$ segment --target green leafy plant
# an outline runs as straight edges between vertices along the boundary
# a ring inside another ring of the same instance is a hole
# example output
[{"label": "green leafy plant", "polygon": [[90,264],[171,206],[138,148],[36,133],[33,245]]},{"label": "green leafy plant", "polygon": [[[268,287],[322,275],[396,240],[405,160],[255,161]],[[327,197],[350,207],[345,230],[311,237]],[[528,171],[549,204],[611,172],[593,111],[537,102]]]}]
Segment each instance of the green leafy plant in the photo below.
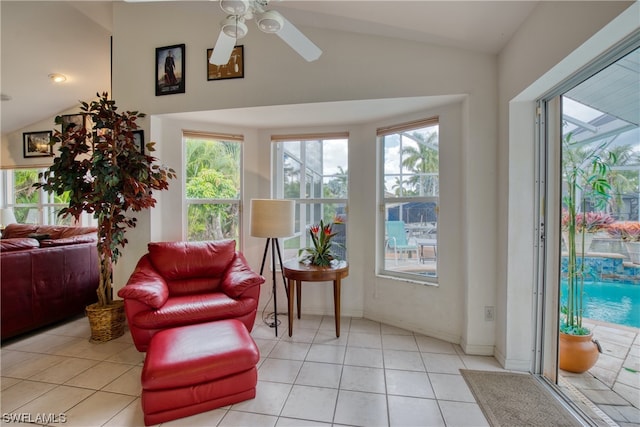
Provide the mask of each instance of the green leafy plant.
[{"label": "green leafy plant", "polygon": [[[138,128],[136,121],[146,115],[137,111],[118,113],[115,101],[109,99],[106,92],[90,103],[82,102],[80,109],[93,126],[89,128],[69,127],[63,132],[56,130],[50,142],[58,150],[53,163],[47,170],[40,174],[42,181],[33,186],[58,195],[69,194],[68,206],[59,212],[61,217],[73,216],[77,221],[83,212],[92,213],[98,224],[98,251],[100,278],[97,293],[99,307],[111,305],[113,295],[112,286],[113,266],[121,255],[121,250],[128,242],[125,236],[127,229],[135,227],[137,219],[127,213],[141,211],[155,206],[154,190],[168,189],[168,180],[177,177],[173,169],[155,163],[157,159],[141,152],[134,142],[133,131]],[[147,152],[154,151],[153,142],[145,146]],[[57,116],[55,124],[62,124],[62,116]]]},{"label": "green leafy plant", "polygon": [[[575,143],[572,138],[572,133],[567,133],[563,141],[563,172],[567,187],[563,199],[566,209],[563,221],[563,228],[566,227],[568,239],[567,244],[568,253],[567,274],[567,304],[561,310],[562,318],[560,328],[561,332],[574,335],[587,335],[591,332],[582,325],[584,306],[584,280],[587,273],[584,260],[585,254],[584,239],[587,231],[586,222],[587,216],[579,213],[585,209],[587,198],[596,208],[604,209],[609,201],[611,187],[608,177],[612,165],[616,163],[616,154],[605,151],[606,143],[591,149],[575,148]],[[582,251],[578,254],[576,248],[576,239],[583,239]]]},{"label": "green leafy plant", "polygon": [[331,250],[333,245],[337,245],[331,239],[338,234],[332,231],[334,223],[342,223],[340,219],[337,216],[333,223],[326,224],[321,220],[319,224],[316,224],[310,227],[309,232],[314,247],[310,247],[299,249],[299,255],[302,255],[301,260],[304,262],[309,262],[313,265],[322,266],[329,266],[335,257]]}]

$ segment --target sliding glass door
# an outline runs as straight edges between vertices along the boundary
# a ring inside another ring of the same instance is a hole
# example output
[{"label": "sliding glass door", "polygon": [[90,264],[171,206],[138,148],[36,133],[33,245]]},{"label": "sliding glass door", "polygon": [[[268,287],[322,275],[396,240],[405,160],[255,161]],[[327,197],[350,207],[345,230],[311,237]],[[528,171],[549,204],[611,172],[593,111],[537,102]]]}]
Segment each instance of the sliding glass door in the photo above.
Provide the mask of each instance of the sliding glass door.
[{"label": "sliding glass door", "polygon": [[[565,316],[568,303],[567,275],[569,269],[567,231],[570,215],[568,179],[573,171],[581,177],[572,200],[580,200],[574,207],[579,242],[580,294],[583,301],[580,311],[584,326],[594,330],[635,329],[640,328],[639,300],[640,290],[636,284],[640,281],[640,262],[628,248],[626,242],[635,239],[626,232],[640,226],[640,44],[637,39],[612,49],[610,53],[539,101],[538,110],[539,154],[537,158],[538,206],[539,218],[537,264],[538,306],[536,370],[554,384],[561,384],[568,374],[558,368],[558,332]],[[593,191],[593,178],[599,172],[604,172],[601,190],[608,197],[600,198]],[[613,390],[614,374],[612,379],[607,385]]]}]

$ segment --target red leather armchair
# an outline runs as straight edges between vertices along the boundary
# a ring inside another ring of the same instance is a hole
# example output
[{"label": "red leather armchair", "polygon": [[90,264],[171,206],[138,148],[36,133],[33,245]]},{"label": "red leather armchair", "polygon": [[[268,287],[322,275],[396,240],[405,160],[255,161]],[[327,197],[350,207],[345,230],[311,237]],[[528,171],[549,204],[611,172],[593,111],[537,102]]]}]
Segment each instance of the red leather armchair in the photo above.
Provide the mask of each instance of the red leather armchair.
[{"label": "red leather armchair", "polygon": [[126,285],[117,293],[125,302],[125,311],[133,341],[139,351],[146,351],[153,335],[161,330],[174,327],[233,318],[241,320],[250,332],[256,317],[260,288],[265,279],[250,269],[243,255],[235,250],[235,241],[231,240],[200,242],[164,242],[147,244],[149,252],[141,258]]}]

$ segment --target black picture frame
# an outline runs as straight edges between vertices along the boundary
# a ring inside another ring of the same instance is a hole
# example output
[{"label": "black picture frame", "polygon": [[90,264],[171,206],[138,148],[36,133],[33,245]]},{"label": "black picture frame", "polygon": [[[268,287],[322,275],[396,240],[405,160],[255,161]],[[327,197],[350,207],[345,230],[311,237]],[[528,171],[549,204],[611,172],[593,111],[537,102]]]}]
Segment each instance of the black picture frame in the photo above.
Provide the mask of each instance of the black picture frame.
[{"label": "black picture frame", "polygon": [[136,130],[132,132],[133,134],[133,142],[138,148],[141,154],[145,154],[144,132],[143,130]]},{"label": "black picture frame", "polygon": [[23,132],[23,154],[24,158],[43,157],[48,157],[53,156],[53,147],[49,143],[52,136],[52,131],[35,131],[31,132]]},{"label": "black picture frame", "polygon": [[155,92],[156,96],[168,95],[172,94],[185,93],[185,44],[174,45],[156,48],[155,75]]},{"label": "black picture frame", "polygon": [[64,133],[72,126],[77,126],[81,128],[86,128],[86,116],[83,114],[68,114],[61,116],[62,120],[61,125],[61,132]]},{"label": "black picture frame", "polygon": [[209,59],[213,52],[213,48],[207,49],[206,63],[207,65],[207,81],[229,79],[244,78],[244,45],[238,45],[233,49],[228,63],[220,66],[209,63]]}]

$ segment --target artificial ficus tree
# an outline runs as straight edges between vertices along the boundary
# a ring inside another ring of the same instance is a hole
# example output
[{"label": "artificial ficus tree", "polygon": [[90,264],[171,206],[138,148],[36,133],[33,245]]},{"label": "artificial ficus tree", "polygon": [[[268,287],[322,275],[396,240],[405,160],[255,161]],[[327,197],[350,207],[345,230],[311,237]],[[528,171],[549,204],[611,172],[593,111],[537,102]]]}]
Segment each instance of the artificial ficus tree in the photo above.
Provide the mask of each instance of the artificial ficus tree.
[{"label": "artificial ficus tree", "polygon": [[[128,242],[125,236],[127,229],[136,227],[136,219],[130,212],[138,212],[155,206],[156,202],[152,191],[168,189],[168,180],[177,177],[173,169],[156,163],[157,159],[142,152],[134,142],[134,131],[138,129],[137,120],[145,115],[136,111],[119,112],[114,100],[110,99],[105,91],[90,103],[82,102],[80,110],[85,116],[88,127],[68,127],[62,132],[55,130],[50,142],[58,150],[52,165],[40,175],[42,182],[34,185],[51,193],[69,193],[69,204],[58,213],[63,217],[72,216],[78,221],[83,211],[92,214],[97,221],[98,251],[100,278],[97,293],[99,306],[108,306],[113,300],[112,279],[114,266],[121,254],[121,250]],[[145,152],[154,152],[154,142],[145,146]],[[55,124],[62,124],[62,116],[57,116]]]}]

